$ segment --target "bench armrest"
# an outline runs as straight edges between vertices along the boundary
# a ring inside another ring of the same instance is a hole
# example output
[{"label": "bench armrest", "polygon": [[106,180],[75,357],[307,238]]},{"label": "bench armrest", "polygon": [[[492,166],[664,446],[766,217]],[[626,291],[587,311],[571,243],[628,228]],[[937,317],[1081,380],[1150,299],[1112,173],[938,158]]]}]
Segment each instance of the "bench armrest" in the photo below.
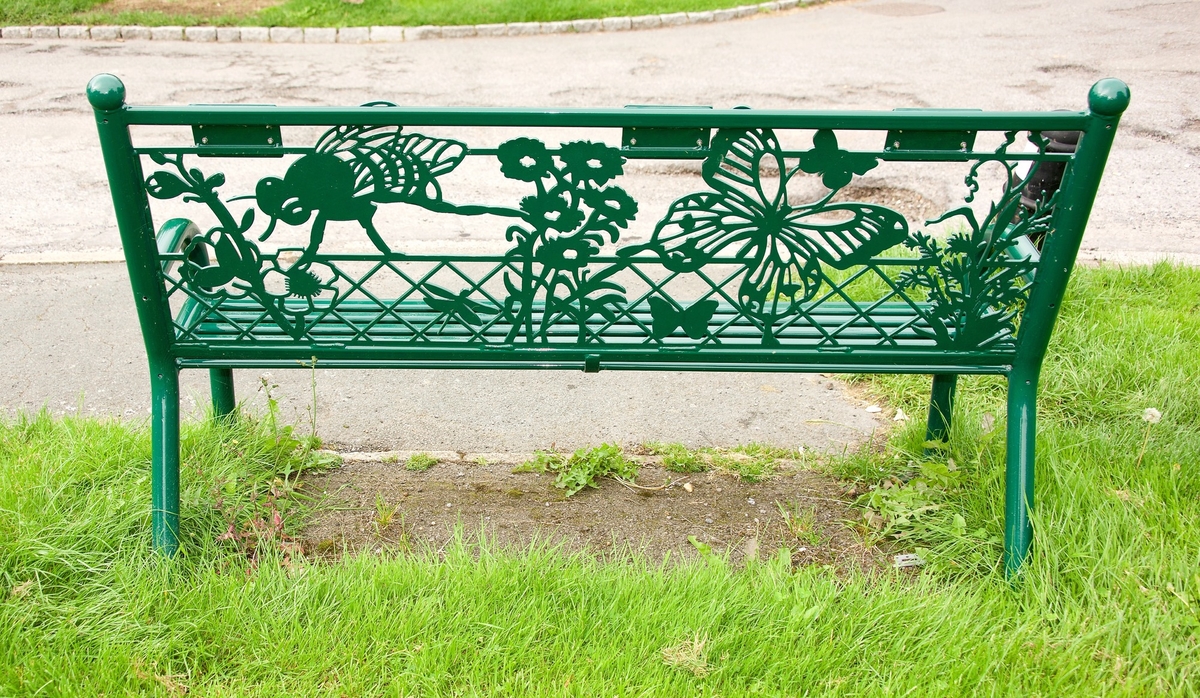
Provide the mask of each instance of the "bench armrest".
[{"label": "bench armrest", "polygon": [[[167,221],[160,228],[156,236],[157,247],[159,256],[176,253],[186,248],[193,238],[200,235],[200,231],[194,222],[183,218],[175,218]],[[210,263],[206,249],[201,245],[197,250],[196,259],[192,260],[204,267]],[[169,266],[174,262],[163,260],[162,264],[164,272],[169,270]]]},{"label": "bench armrest", "polygon": [[1022,261],[1026,260],[1032,263],[1034,269],[1022,277],[1028,283],[1032,283],[1036,275],[1036,266],[1040,261],[1041,253],[1028,235],[1023,235],[1013,240],[1013,244],[1005,250],[1010,259],[1017,261]]}]

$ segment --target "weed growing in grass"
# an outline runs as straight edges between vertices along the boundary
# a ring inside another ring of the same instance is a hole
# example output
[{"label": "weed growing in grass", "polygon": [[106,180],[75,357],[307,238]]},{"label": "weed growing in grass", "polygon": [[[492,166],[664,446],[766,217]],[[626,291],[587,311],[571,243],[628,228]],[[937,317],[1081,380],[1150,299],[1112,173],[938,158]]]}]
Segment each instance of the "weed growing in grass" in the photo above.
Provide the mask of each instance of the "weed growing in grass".
[{"label": "weed growing in grass", "polygon": [[818,546],[822,540],[820,533],[816,530],[815,507],[803,507],[797,502],[788,503],[778,502],[777,506],[779,513],[790,533],[800,542],[813,547]]},{"label": "weed growing in grass", "polygon": [[315,386],[314,389],[314,415],[312,425],[313,429],[310,434],[300,437],[295,436],[295,426],[289,425],[280,426],[279,417],[279,404],[273,393],[279,386],[273,382],[271,374],[265,373],[260,376],[260,384],[259,391],[263,392],[266,400],[267,408],[265,423],[269,430],[274,434],[278,447],[285,451],[300,449],[309,452],[318,450],[322,443],[315,431]]},{"label": "weed growing in grass", "polygon": [[1160,421],[1162,416],[1160,411],[1154,408],[1148,408],[1143,411],[1142,417],[1146,424],[1145,432],[1137,460],[1135,464],[1135,468],[1139,468],[1143,460],[1149,441],[1152,427]]},{"label": "weed growing in grass", "polygon": [[709,672],[709,667],[705,654],[705,649],[709,637],[696,633],[691,637],[686,639],[680,643],[664,647],[661,651],[662,660],[666,665],[687,671],[697,677],[706,676]]},{"label": "weed growing in grass", "polygon": [[566,457],[554,451],[545,451],[539,450],[534,453],[533,458],[514,468],[513,472],[535,472],[542,473],[559,471],[566,462]]},{"label": "weed growing in grass", "polygon": [[398,453],[391,452],[381,458],[381,462],[385,464],[398,464],[400,459]]},{"label": "weed growing in grass", "polygon": [[708,454],[713,468],[729,472],[739,479],[749,482],[760,482],[774,475],[776,468],[775,459],[769,456],[760,454],[752,454],[736,451],[715,451]]},{"label": "weed growing in grass", "polygon": [[411,455],[406,462],[405,468],[412,471],[423,472],[438,464],[438,459],[427,453],[422,452]]},{"label": "weed growing in grass", "polygon": [[375,515],[373,523],[377,535],[381,535],[383,531],[391,525],[399,507],[398,503],[389,505],[381,494],[377,493],[375,499]]},{"label": "weed growing in grass", "polygon": [[597,447],[579,449],[568,458],[553,452],[538,451],[532,459],[514,469],[514,472],[545,472],[556,473],[555,486],[566,491],[565,496],[570,497],[586,487],[598,488],[598,478],[611,477],[615,479],[632,481],[636,478],[638,467],[637,463],[626,458],[620,447],[612,444],[603,444]]},{"label": "weed growing in grass", "polygon": [[318,357],[314,355],[309,362],[297,361],[301,366],[307,366],[310,370],[310,380],[311,402],[306,408],[309,414],[310,420],[310,438],[318,440],[317,417],[317,393],[316,366],[318,361]]},{"label": "weed growing in grass", "polygon": [[[869,537],[886,538],[914,548],[925,558],[928,546],[954,541],[969,548],[971,561],[982,563],[987,546],[998,541],[981,527],[968,531],[966,518],[952,506],[955,495],[965,487],[976,484],[954,459],[937,457],[920,461],[902,458],[903,452],[893,452],[891,459],[869,454],[851,460],[849,467],[840,469],[843,476],[853,474],[858,485],[868,490],[857,498],[856,505],[864,509],[865,534]],[[985,456],[979,451],[972,461],[977,469]],[[863,482],[874,476],[879,480],[872,483]]]},{"label": "weed growing in grass", "polygon": [[261,485],[254,484],[250,493],[243,491],[243,486],[256,482],[253,477],[240,484],[238,478],[218,478],[213,488],[214,508],[225,520],[225,531],[215,538],[215,542],[231,541],[256,567],[264,555],[278,554],[287,566],[302,553],[301,546],[285,528],[285,518],[300,504],[306,504],[310,498],[299,492],[303,485],[299,478],[305,472],[335,465],[341,460],[336,455],[317,452],[319,440],[312,434],[304,438],[295,438],[292,425],[280,427],[278,420],[278,404],[270,391],[277,387],[265,375],[261,381],[267,397],[268,411],[266,422],[260,423],[245,413],[238,422],[240,438],[230,439],[229,444],[238,458],[244,458],[251,449],[256,447],[275,461],[279,473]]}]

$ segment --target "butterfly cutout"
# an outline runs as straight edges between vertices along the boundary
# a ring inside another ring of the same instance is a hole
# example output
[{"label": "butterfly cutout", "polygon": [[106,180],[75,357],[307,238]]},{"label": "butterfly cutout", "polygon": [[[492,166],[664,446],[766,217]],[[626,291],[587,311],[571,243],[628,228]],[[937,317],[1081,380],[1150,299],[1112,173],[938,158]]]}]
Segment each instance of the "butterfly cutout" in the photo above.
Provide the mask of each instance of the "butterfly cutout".
[{"label": "butterfly cutout", "polygon": [[668,301],[658,296],[651,296],[649,300],[652,319],[652,336],[656,339],[664,339],[680,328],[692,339],[700,340],[709,334],[708,326],[718,306],[718,302],[714,300],[700,301],[681,311]]},{"label": "butterfly cutout", "polygon": [[[786,187],[798,170],[822,173],[825,183],[843,185],[854,175],[874,167],[874,158],[839,150],[833,131],[819,131],[812,150],[800,155],[800,167],[787,169],[779,142],[771,129],[719,130],[714,138],[712,152],[703,164],[702,175],[714,191],[694,193],[675,201],[646,244],[626,247],[618,253],[628,255],[647,249],[655,251],[669,270],[693,273],[716,258],[733,258],[747,265],[738,290],[738,305],[743,312],[769,323],[795,312],[799,305],[815,296],[822,279],[821,262],[840,270],[867,262],[875,255],[902,242],[908,236],[907,222],[901,214],[880,205],[848,202],[830,203],[835,190],[813,203],[792,205]],[[778,177],[763,176],[763,170],[779,172]]]}]

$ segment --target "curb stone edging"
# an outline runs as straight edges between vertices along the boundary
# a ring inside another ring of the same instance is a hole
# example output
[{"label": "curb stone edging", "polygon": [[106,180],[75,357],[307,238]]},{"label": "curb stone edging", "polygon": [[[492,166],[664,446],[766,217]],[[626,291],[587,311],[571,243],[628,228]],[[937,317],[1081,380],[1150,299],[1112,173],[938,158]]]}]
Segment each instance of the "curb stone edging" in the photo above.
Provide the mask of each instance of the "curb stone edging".
[{"label": "curb stone edging", "polygon": [[55,26],[0,26],[0,39],[55,39],[109,41],[141,40],[207,42],[274,43],[388,43],[431,39],[628,31],[735,20],[763,13],[772,13],[820,3],[824,0],[777,0],[753,5],[742,5],[722,10],[545,22],[526,22],[498,24],[402,27],[398,26],[345,27],[339,28],[168,26],[157,27],[98,25],[92,26],[69,25]]}]

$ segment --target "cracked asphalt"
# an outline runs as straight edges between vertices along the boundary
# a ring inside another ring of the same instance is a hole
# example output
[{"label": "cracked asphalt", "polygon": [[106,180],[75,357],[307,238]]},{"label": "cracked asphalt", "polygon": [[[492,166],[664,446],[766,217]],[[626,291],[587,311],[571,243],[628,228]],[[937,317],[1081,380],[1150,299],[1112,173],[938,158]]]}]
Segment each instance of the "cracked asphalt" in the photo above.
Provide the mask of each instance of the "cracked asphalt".
[{"label": "cracked asphalt", "polygon": [[[1009,110],[1083,108],[1088,87],[1100,77],[1117,76],[1130,84],[1134,96],[1116,141],[1080,258],[1143,263],[1165,258],[1200,264],[1200,150],[1200,3],[1123,0],[939,0],[925,3],[869,0],[836,3],[731,22],[634,32],[436,40],[376,45],[300,45],[0,40],[0,323],[0,404],[8,411],[39,408],[133,417],[143,415],[149,403],[145,361],[121,264],[25,265],[25,261],[118,259],[119,242],[94,129],[82,86],[97,72],[113,72],[125,80],[131,103],[241,102],[334,105],[383,99],[413,105],[609,106],[654,103],[775,108],[888,109],[898,107],[972,107]],[[754,440],[826,448],[855,443],[882,424],[838,384],[818,376],[503,372],[317,372],[319,431],[336,442],[369,447],[516,451],[614,440],[625,444],[658,439],[716,446]],[[880,176],[865,183],[920,206],[944,206],[954,193],[949,184]],[[497,240],[482,232],[431,225],[414,227],[410,247],[435,250],[470,237],[482,250]],[[288,416],[304,421],[309,375],[294,371],[276,373]],[[194,401],[206,400],[201,372],[186,379]],[[668,200],[667,189],[646,183],[646,201]],[[241,393],[251,395],[257,373],[240,373]]]}]

